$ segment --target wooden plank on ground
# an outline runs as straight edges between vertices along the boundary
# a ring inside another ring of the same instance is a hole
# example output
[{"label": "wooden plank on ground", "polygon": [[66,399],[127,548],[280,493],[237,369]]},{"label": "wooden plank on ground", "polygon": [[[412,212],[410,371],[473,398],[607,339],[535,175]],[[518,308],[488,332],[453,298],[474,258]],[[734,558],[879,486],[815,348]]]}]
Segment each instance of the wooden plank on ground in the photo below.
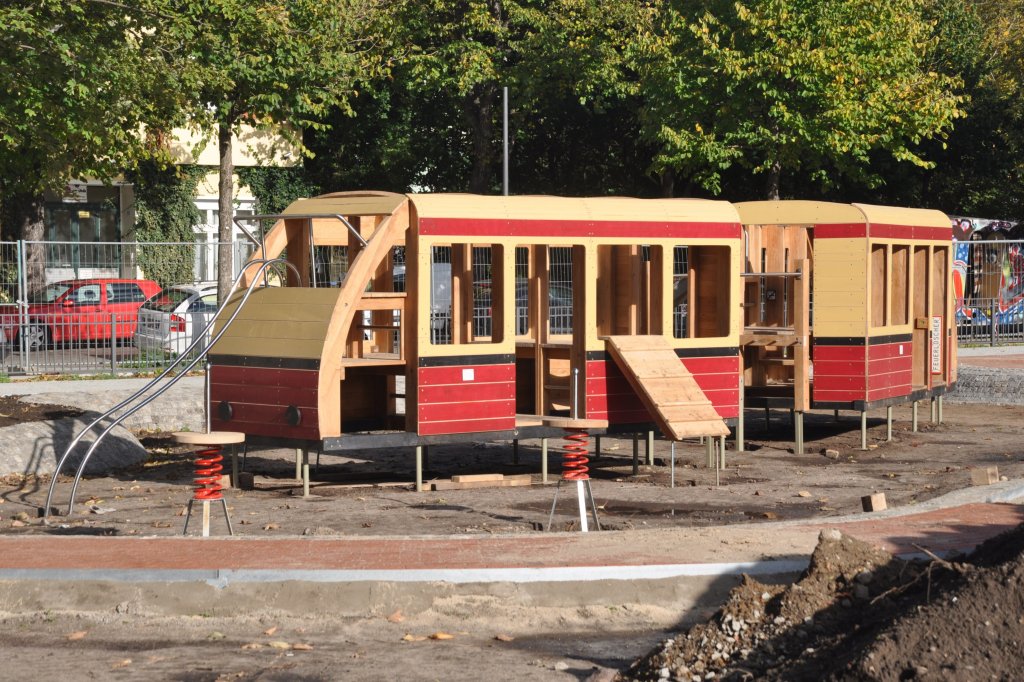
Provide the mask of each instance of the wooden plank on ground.
[{"label": "wooden plank on ground", "polygon": [[504,474],[491,473],[489,474],[481,474],[459,475],[452,476],[451,480],[456,483],[479,481],[499,481],[504,479]]},{"label": "wooden plank on ground", "polygon": [[452,480],[435,480],[429,482],[430,488],[435,491],[446,490],[454,490],[493,487],[507,487],[528,486],[532,484],[532,476],[528,474],[505,476],[499,480],[483,480],[463,482],[456,482]]}]

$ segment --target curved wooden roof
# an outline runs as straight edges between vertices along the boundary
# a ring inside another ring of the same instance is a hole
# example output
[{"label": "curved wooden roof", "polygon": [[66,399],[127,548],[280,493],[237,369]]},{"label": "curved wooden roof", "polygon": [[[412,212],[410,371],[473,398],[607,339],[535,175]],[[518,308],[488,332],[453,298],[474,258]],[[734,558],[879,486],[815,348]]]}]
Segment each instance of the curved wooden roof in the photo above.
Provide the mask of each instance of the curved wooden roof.
[{"label": "curved wooden roof", "polygon": [[468,218],[524,220],[582,220],[658,222],[694,222],[739,223],[739,216],[732,204],[724,201],[697,199],[644,199],[621,197],[596,197],[580,198],[545,196],[489,196],[466,194],[412,194],[407,196],[414,206],[419,218]]},{"label": "curved wooden roof", "polygon": [[856,203],[852,204],[796,200],[740,202],[735,205],[743,224],[764,225],[778,224],[801,225],[845,224],[878,224],[921,227],[951,228],[951,222],[945,214],[937,210],[883,206]]},{"label": "curved wooden roof", "polygon": [[339,192],[294,201],[283,211],[283,215],[330,215],[337,214],[345,216],[372,215],[389,215],[408,198],[402,194],[383,192]]}]

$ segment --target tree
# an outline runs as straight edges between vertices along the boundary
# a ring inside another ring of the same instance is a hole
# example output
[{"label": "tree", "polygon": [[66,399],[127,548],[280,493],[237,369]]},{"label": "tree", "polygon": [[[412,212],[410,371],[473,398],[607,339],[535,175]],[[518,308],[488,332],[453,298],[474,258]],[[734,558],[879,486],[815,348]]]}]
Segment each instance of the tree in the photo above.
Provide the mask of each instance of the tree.
[{"label": "tree", "polygon": [[782,171],[810,170],[821,181],[836,181],[823,175],[822,168],[833,167],[840,173],[876,181],[868,166],[872,152],[883,151],[899,161],[921,166],[929,165],[916,148],[923,139],[945,136],[963,111],[956,78],[929,69],[927,60],[934,45],[929,23],[924,20],[922,0],[760,0],[746,3],[712,0],[704,3],[652,2],[636,59],[645,96],[644,133],[661,147],[655,168],[680,171],[714,192],[720,191],[722,172],[736,163],[766,176],[765,196],[778,198]]},{"label": "tree", "polygon": [[[139,5],[132,7],[82,0],[9,0],[0,9],[0,90],[6,94],[0,101],[0,201],[3,209],[5,237],[40,241],[43,237],[43,192],[62,190],[73,177],[91,177],[109,181],[144,159],[164,156],[164,149],[142,130],[163,131],[174,123],[182,100],[179,94],[189,88],[189,68],[168,68],[169,59],[148,27],[162,20],[160,13]],[[29,249],[27,268],[30,283],[43,281],[43,249]]]},{"label": "tree", "polygon": [[[231,285],[231,249],[233,205],[233,137],[245,124],[280,134],[288,141],[301,146],[300,130],[322,128],[321,118],[333,106],[345,107],[359,80],[375,63],[374,37],[363,32],[377,10],[378,0],[165,0],[174,19],[159,26],[160,39],[168,46],[178,46],[187,51],[189,61],[199,66],[201,74],[188,114],[192,124],[200,130],[215,130],[219,155],[219,226],[218,289],[222,298]],[[261,150],[269,156],[274,150]]]}]

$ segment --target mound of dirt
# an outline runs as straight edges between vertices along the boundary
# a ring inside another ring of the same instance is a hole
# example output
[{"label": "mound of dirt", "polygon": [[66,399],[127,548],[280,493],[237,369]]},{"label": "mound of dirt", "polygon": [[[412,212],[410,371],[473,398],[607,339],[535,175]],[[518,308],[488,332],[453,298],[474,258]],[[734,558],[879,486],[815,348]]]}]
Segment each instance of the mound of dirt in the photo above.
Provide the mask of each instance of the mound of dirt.
[{"label": "mound of dirt", "polygon": [[934,557],[927,561],[905,561],[833,530],[823,531],[805,574],[790,587],[766,586],[747,576],[732,592],[726,604],[711,618],[655,648],[619,676],[618,680],[797,680],[1024,679],[1024,660],[1017,655],[1024,637],[1024,525],[980,545],[969,558],[953,562]]},{"label": "mound of dirt", "polygon": [[28,402],[23,402],[19,396],[0,396],[0,427],[3,427],[28,422],[53,420],[79,416],[84,412],[76,408],[52,404],[39,404]]}]

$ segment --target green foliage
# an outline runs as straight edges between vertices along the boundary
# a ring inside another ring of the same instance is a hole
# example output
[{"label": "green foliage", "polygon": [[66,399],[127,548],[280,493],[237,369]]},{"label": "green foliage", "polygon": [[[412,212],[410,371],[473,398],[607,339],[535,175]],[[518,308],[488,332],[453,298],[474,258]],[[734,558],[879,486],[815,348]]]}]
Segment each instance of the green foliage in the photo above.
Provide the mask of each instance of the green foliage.
[{"label": "green foliage", "polygon": [[929,165],[916,150],[922,139],[946,135],[955,119],[962,116],[963,97],[957,93],[958,78],[930,70],[927,60],[933,47],[930,24],[924,19],[921,0],[761,0],[750,3],[673,3],[663,12],[652,12],[650,36],[638,54],[649,109],[645,114],[645,133],[663,147],[657,165],[697,176],[703,186],[718,191],[722,170],[736,163],[768,176],[768,195],[777,194],[781,170],[820,169],[830,163],[842,172],[875,180],[868,166],[873,151],[882,150],[898,160],[920,166]]},{"label": "green foliage", "polygon": [[111,179],[140,160],[163,152],[141,133],[142,129],[167,130],[179,116],[182,92],[189,90],[188,70],[172,67],[172,54],[161,49],[151,28],[161,18],[143,8],[84,0],[9,0],[0,7],[0,88],[4,95],[0,100],[0,194],[5,201],[14,195],[35,195],[47,189],[58,190],[69,180],[78,177]]},{"label": "green foliage", "polygon": [[285,167],[253,166],[251,167],[241,167],[236,170],[241,183],[249,187],[256,199],[255,206],[257,214],[279,214],[290,204],[298,198],[314,196],[320,193],[316,184],[309,180],[303,168],[299,167],[283,168]]},{"label": "green foliage", "polygon": [[197,166],[163,167],[150,163],[141,165],[131,176],[136,195],[136,215],[135,236],[139,242],[173,242],[177,244],[155,248],[141,248],[138,255],[139,264],[146,277],[156,280],[162,287],[194,280],[194,251],[195,235],[192,227],[202,220],[194,202],[198,184],[208,172],[208,168]]}]

